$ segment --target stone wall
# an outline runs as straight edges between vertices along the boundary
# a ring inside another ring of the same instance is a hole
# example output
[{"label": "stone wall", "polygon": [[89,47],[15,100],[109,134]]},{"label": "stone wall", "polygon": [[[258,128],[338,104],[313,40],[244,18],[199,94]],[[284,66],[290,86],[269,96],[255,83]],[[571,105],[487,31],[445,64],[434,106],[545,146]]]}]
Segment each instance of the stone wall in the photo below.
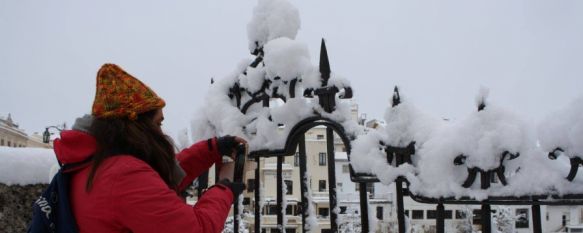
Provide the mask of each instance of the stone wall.
[{"label": "stone wall", "polygon": [[8,232],[13,233],[26,232],[27,227],[30,222],[32,213],[32,203],[39,197],[42,192],[48,185],[46,184],[39,184],[22,186],[16,185],[9,186],[0,183],[0,232]]}]

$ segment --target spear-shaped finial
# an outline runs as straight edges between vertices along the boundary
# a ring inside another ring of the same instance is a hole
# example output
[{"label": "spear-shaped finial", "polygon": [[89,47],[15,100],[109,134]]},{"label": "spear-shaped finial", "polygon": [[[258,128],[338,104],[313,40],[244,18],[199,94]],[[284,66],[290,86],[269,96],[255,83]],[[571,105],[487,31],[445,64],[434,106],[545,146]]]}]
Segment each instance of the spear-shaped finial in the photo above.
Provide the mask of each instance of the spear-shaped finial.
[{"label": "spear-shaped finial", "polygon": [[325,42],[325,41],[322,37],[320,56],[320,60],[319,67],[321,75],[322,84],[322,88],[328,85],[328,81],[330,77],[331,71],[328,56],[326,47]]},{"label": "spear-shaped finial", "polygon": [[400,96],[398,88],[398,86],[395,86],[394,88],[394,92],[392,100],[392,107],[394,107],[400,104],[401,102]]},{"label": "spear-shaped finial", "polygon": [[485,109],[487,100],[489,93],[489,89],[484,87],[481,87],[477,96],[476,97],[476,102],[478,109],[478,111],[481,111]]}]

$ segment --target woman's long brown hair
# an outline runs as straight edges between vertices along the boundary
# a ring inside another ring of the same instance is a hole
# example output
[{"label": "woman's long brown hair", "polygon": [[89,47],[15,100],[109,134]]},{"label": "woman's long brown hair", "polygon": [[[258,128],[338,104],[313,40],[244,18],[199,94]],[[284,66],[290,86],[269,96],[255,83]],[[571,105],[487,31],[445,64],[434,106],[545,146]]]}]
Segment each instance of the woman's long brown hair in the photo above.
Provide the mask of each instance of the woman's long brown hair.
[{"label": "woman's long brown hair", "polygon": [[122,119],[94,119],[90,131],[97,141],[98,148],[92,159],[92,166],[86,184],[86,190],[89,191],[93,184],[93,180],[98,169],[104,160],[110,157],[118,155],[131,155],[145,162],[153,168],[170,188],[177,190],[174,174],[175,170],[174,147],[168,137],[161,132],[156,124],[152,121],[157,110],[153,110],[139,115],[136,120]]}]

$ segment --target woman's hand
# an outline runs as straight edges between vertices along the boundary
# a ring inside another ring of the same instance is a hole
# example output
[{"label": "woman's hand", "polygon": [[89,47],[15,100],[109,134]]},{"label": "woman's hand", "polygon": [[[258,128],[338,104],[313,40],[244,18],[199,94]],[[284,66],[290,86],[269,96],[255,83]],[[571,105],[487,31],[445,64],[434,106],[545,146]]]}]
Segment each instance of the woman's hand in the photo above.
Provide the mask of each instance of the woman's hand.
[{"label": "woman's hand", "polygon": [[227,135],[222,137],[217,138],[217,146],[219,151],[221,155],[225,155],[230,157],[235,160],[237,146],[241,144],[245,144],[246,147],[247,145],[247,141],[240,137]]}]

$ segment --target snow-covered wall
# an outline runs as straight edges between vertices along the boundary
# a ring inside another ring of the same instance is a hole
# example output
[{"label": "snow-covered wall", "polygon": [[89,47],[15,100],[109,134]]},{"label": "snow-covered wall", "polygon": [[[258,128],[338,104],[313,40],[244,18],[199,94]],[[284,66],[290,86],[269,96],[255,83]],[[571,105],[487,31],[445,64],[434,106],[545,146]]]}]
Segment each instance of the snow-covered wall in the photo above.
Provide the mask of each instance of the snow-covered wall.
[{"label": "snow-covered wall", "polygon": [[0,183],[8,185],[48,184],[56,171],[58,164],[53,149],[31,148],[22,148],[0,147]]},{"label": "snow-covered wall", "polygon": [[0,232],[25,232],[27,227],[30,222],[32,214],[32,203],[37,199],[48,184],[57,167],[58,167],[55,155],[52,149],[28,148],[22,148],[0,147]]}]

